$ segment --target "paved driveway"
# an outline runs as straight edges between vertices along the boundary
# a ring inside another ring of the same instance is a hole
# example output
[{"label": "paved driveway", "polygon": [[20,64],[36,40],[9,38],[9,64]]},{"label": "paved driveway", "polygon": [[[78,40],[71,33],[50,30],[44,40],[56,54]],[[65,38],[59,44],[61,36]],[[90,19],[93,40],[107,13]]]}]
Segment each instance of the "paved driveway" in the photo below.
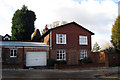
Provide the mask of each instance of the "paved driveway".
[{"label": "paved driveway", "polygon": [[[83,70],[60,70],[46,69],[42,70],[38,69],[27,69],[11,70],[7,70],[9,69],[3,70],[2,77],[4,78],[1,80],[22,80],[20,79],[25,80],[42,80],[40,79],[48,80],[52,79],[53,80],[61,80],[61,79],[65,80],[63,79],[68,80],[66,79],[73,80],[93,80],[102,77],[100,78],[105,77],[106,77],[106,75],[110,76],[112,74],[114,74],[118,73],[118,67],[114,67],[110,68],[95,68]],[[111,76],[114,79],[111,80],[118,79],[118,76],[115,75],[114,78]]]}]

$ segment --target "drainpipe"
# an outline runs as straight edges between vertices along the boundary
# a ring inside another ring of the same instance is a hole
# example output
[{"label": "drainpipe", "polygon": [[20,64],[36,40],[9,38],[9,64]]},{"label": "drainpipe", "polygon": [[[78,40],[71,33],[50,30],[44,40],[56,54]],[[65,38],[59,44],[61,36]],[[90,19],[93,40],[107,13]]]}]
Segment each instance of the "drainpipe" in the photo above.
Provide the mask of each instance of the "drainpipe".
[{"label": "drainpipe", "polygon": [[51,57],[50,58],[51,53],[51,48],[50,50],[51,47],[49,45],[49,60]]},{"label": "drainpipe", "polygon": [[49,60],[51,58],[51,54],[52,42],[52,31],[50,31],[49,40]]},{"label": "drainpipe", "polygon": [[22,59],[23,67],[24,69],[24,45],[23,47],[23,54]]}]

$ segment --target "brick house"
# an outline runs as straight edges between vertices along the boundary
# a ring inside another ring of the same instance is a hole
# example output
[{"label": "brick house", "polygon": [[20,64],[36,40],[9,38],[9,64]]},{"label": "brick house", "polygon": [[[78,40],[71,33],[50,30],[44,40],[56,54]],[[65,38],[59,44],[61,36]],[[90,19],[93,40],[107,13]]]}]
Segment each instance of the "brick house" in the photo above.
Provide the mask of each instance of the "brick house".
[{"label": "brick house", "polygon": [[47,66],[48,51],[49,49],[48,45],[44,44],[46,43],[30,42],[14,41],[2,41],[0,44],[1,46],[2,44],[2,64],[3,68],[22,68],[27,67],[42,66]]},{"label": "brick house", "polygon": [[11,36],[7,34],[6,35],[2,37],[3,42],[4,41],[6,41],[10,40]]},{"label": "brick house", "polygon": [[48,44],[49,46],[49,58],[50,58],[54,59],[58,61],[64,60],[68,62],[66,63],[69,65],[74,65],[78,64],[78,60],[82,59],[89,56],[91,52],[91,35],[94,35],[94,33],[83,27],[75,22],[73,22],[63,25],[53,28],[46,30],[44,34],[40,37],[40,39],[44,39],[44,43]]}]

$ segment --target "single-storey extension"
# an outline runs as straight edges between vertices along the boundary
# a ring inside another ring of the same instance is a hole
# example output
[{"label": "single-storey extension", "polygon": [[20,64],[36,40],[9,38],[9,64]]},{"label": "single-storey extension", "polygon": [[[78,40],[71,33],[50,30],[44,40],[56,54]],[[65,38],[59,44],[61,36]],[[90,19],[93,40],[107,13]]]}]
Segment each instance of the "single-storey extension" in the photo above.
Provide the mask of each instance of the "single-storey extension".
[{"label": "single-storey extension", "polygon": [[44,43],[33,42],[29,42],[15,41],[3,41],[1,42],[2,48],[2,64],[3,68],[6,67],[13,65],[14,67],[18,67],[22,68],[26,67],[39,66],[46,66],[47,64],[47,60],[48,56],[49,46]]}]

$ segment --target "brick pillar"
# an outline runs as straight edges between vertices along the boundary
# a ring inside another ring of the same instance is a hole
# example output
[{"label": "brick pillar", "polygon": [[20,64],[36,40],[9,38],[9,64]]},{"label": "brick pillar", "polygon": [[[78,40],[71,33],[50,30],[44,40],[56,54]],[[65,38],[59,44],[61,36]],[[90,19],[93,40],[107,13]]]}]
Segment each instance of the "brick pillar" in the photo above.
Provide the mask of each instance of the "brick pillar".
[{"label": "brick pillar", "polygon": [[109,67],[109,53],[105,53],[105,66],[108,67]]}]

